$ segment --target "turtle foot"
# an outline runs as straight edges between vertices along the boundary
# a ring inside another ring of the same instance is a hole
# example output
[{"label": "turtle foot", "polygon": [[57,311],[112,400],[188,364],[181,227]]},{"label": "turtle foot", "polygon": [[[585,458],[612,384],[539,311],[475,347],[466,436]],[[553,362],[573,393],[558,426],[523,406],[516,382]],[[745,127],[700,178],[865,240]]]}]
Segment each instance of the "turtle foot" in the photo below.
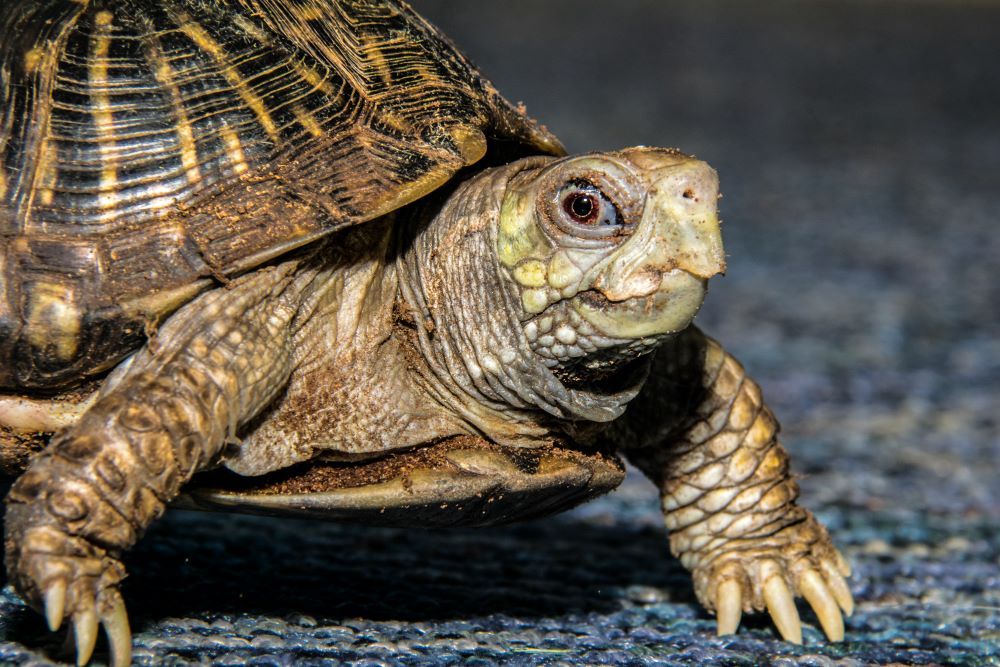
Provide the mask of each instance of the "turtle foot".
[{"label": "turtle foot", "polygon": [[696,590],[705,607],[716,612],[719,636],[736,633],[743,612],[768,611],[783,639],[798,644],[803,643],[801,622],[793,597],[803,596],[817,616],[824,632],[830,641],[842,641],[844,637],[843,615],[850,616],[855,604],[845,580],[850,574],[849,565],[832,544],[826,530],[809,514],[805,521],[787,527],[773,535],[757,539],[735,540],[706,566],[695,571]]},{"label": "turtle foot", "polygon": [[28,529],[19,544],[8,544],[8,563],[10,575],[18,590],[34,607],[42,609],[51,630],[58,630],[67,619],[76,654],[77,665],[84,665],[91,659],[96,643],[99,626],[103,626],[110,648],[110,666],[127,667],[131,660],[131,637],[126,608],[117,586],[125,576],[125,569],[118,560],[99,547],[79,537],[70,536],[50,526]]}]

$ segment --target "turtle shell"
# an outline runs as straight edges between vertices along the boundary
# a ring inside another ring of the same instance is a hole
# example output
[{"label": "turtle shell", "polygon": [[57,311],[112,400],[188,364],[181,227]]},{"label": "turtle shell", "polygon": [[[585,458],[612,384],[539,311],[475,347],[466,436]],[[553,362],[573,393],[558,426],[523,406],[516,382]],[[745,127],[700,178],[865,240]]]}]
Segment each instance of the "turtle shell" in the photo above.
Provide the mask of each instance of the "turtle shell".
[{"label": "turtle shell", "polygon": [[563,152],[559,142],[503,99],[441,34],[399,0],[4,0],[0,10],[0,389],[37,390],[64,388],[107,369],[143,343],[150,328],[197,293],[333,231],[370,220],[420,198],[483,157]]},{"label": "turtle shell", "polygon": [[546,447],[528,449],[504,447],[475,436],[459,436],[416,450],[391,453],[378,460],[343,463],[314,461],[260,477],[246,478],[221,469],[196,476],[173,505],[180,508],[358,521],[373,525],[438,527],[494,525],[558,513],[617,487],[625,476],[624,466],[615,454],[598,449],[587,452],[553,443]]}]

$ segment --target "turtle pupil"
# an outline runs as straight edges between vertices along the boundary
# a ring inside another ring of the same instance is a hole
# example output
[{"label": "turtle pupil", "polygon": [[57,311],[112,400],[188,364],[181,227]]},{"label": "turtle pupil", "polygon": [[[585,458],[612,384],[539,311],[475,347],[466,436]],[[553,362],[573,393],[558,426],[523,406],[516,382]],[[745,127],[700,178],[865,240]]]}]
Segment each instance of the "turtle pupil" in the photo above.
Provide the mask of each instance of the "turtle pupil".
[{"label": "turtle pupil", "polygon": [[590,195],[577,193],[570,197],[567,203],[568,212],[578,221],[586,221],[594,211],[595,207],[595,203]]}]

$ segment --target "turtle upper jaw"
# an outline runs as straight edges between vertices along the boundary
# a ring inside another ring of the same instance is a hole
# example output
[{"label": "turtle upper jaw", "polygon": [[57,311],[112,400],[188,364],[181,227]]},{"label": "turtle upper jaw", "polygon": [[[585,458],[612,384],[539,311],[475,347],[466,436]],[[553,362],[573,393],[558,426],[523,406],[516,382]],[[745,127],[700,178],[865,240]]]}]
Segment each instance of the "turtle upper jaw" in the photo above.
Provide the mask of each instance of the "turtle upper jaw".
[{"label": "turtle upper jaw", "polygon": [[606,337],[621,339],[636,339],[671,334],[682,330],[688,326],[701,306],[707,291],[707,279],[699,277],[681,269],[674,269],[660,275],[657,288],[644,294],[630,295],[625,297],[596,288],[585,290],[572,299],[571,307],[585,320]]}]

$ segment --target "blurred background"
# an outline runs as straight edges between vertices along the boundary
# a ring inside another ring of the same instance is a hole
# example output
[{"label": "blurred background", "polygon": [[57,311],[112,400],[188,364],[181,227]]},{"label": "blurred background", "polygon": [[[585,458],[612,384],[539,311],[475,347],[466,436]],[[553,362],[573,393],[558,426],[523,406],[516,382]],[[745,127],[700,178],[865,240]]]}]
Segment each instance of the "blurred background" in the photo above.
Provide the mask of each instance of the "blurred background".
[{"label": "blurred background", "polygon": [[1000,75],[1000,4],[948,2],[662,2],[504,2],[501,6],[420,0],[415,5],[457,42],[512,101],[521,101],[575,152],[642,144],[678,147],[709,162],[719,171],[724,199],[720,202],[729,272],[714,282],[698,323],[736,352],[761,383],[783,422],[791,448],[816,446],[817,461],[799,456],[799,469],[814,475],[834,472],[841,480],[809,479],[809,492],[843,502],[941,510],[996,511],[1000,482],[996,426],[1000,403]]},{"label": "blurred background", "polygon": [[[856,568],[851,584],[859,605],[842,644],[826,644],[805,608],[805,646],[778,642],[766,618],[748,618],[737,637],[714,638],[714,621],[693,600],[689,577],[669,555],[653,486],[633,474],[619,491],[568,514],[510,528],[429,532],[172,512],[126,561],[132,575],[125,587],[140,663],[301,664],[360,662],[367,664],[890,664],[1000,665],[1000,239],[1000,2],[821,1],[507,0],[503,2],[414,0],[415,7],[449,34],[511,101],[521,101],[575,152],[644,144],[677,147],[710,162],[720,173],[728,274],[715,282],[697,322],[742,359],[781,420],[806,504],[819,514]],[[0,634],[25,643],[0,643],[0,662],[23,662],[55,649],[40,620],[7,592],[0,602]]]}]

